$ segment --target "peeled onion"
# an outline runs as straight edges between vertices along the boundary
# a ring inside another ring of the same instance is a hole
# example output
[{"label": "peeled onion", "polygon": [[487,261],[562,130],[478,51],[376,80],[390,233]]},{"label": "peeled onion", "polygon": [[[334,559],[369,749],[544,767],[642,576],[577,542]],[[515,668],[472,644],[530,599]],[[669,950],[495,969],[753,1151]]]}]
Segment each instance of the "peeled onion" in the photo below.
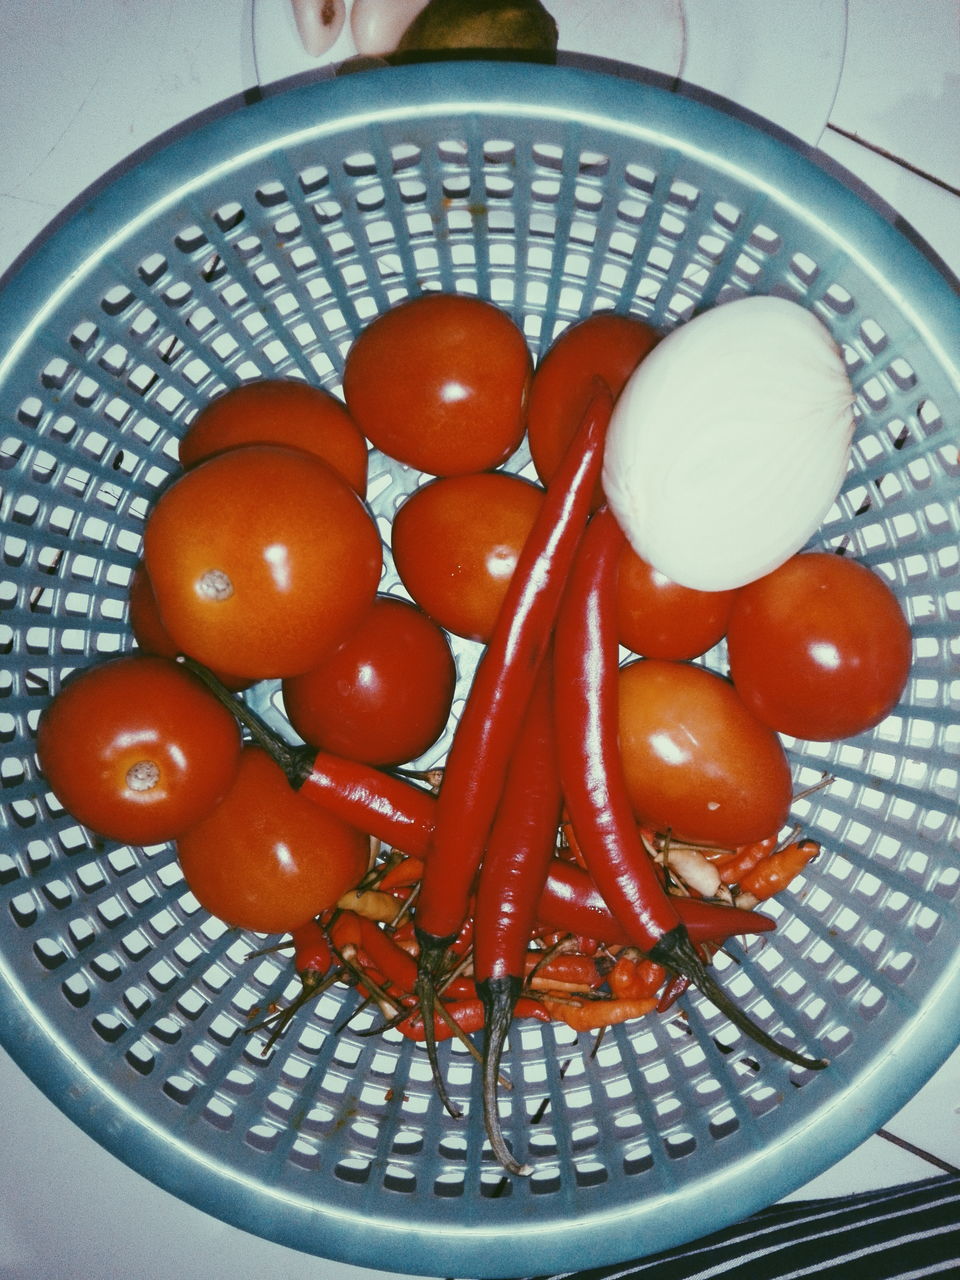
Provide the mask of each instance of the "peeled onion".
[{"label": "peeled onion", "polygon": [[833,504],[846,471],[854,427],[853,392],[840,351],[826,327],[806,308],[782,298],[755,296],[720,305],[672,331],[640,364],[620,394],[610,425],[604,460],[603,483],[607,500],[636,553],[681,586],[710,591],[736,588],[776,569],[808,541]]}]

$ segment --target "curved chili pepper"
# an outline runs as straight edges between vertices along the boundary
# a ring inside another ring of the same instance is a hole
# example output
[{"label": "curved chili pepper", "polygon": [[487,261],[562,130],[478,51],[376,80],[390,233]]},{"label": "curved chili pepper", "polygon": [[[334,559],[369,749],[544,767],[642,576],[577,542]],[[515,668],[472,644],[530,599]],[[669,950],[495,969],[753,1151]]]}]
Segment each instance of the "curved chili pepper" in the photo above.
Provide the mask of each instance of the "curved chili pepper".
[{"label": "curved chili pepper", "polygon": [[521,728],[481,867],[474,914],[474,962],[477,987],[485,1010],[485,1035],[482,1058],[482,1094],[485,1128],[495,1156],[507,1171],[519,1175],[530,1171],[517,1162],[505,1144],[499,1121],[497,1098],[500,1063],[513,1013],[522,988],[528,947],[547,870],[555,849],[561,806],[561,791],[554,744],[552,666],[548,657],[541,665]]},{"label": "curved chili pepper", "polygon": [[768,855],[740,879],[740,887],[743,892],[751,894],[759,901],[767,899],[782,891],[820,852],[820,845],[811,840],[803,840],[789,845]]},{"label": "curved chili pepper", "polygon": [[777,845],[777,836],[775,835],[739,847],[730,854],[715,861],[715,865],[723,883],[728,886],[740,883],[741,876],[753,869],[760,862],[775,850]]},{"label": "curved chili pepper", "polygon": [[739,1029],[772,1052],[800,1066],[817,1069],[827,1064],[780,1044],[741,1010],[711,975],[697,953],[673,900],[664,888],[640,837],[630,802],[619,752],[616,578],[624,537],[609,509],[603,506],[592,520],[578,552],[560,611],[554,646],[558,754],[565,802],[596,886],[632,942],[665,968],[686,977]]},{"label": "curved chili pepper", "polygon": [[589,516],[593,490],[601,468],[606,430],[613,401],[607,386],[598,378],[580,427],[549,487],[517,562],[487,646],[481,658],[450,747],[437,800],[433,847],[424,872],[417,904],[417,930],[420,947],[420,977],[417,993],[424,1012],[428,1057],[436,1071],[431,1011],[434,984],[450,943],[462,923],[503,788],[508,767],[538,669],[549,644],[564,585]]},{"label": "curved chili pepper", "polygon": [[[622,945],[629,941],[626,930],[615,920],[588,873],[578,865],[556,858],[551,862],[537,914],[540,923],[550,929],[592,937],[609,944]],[[776,923],[772,918],[755,911],[700,899],[678,897],[671,900],[693,943],[722,943],[731,937],[768,932],[775,929]]]},{"label": "curved chili pepper", "polygon": [[657,998],[646,997],[638,999],[623,999],[593,1000],[581,1003],[568,1003],[544,999],[544,1005],[555,1020],[563,1022],[578,1032],[597,1030],[642,1016],[657,1008]]}]

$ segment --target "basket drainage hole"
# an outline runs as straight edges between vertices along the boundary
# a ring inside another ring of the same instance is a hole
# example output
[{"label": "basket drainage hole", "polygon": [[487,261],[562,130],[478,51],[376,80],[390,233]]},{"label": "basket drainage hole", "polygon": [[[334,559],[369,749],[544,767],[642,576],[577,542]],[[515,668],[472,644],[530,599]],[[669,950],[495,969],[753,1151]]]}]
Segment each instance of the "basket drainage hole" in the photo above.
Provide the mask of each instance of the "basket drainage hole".
[{"label": "basket drainage hole", "polygon": [[361,1185],[368,1181],[370,1172],[369,1162],[356,1159],[347,1159],[338,1163],[335,1169],[335,1176],[345,1182]]}]

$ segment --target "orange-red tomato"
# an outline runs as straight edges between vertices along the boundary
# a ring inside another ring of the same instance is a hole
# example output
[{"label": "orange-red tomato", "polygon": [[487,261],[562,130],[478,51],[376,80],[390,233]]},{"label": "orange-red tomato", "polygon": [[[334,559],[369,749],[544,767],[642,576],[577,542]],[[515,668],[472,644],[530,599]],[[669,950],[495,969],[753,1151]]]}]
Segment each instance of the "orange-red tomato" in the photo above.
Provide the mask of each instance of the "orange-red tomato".
[{"label": "orange-red tomato", "polygon": [[[132,633],[140,650],[148,654],[176,659],[180,651],[165,629],[161,620],[154,593],[145,567],[141,561],[135,570],[131,580],[129,592],[129,621]],[[227,688],[238,691],[248,687],[255,681],[222,673],[216,673]]]},{"label": "orange-red tomato", "polygon": [[875,726],[893,710],[905,686],[913,657],[910,629],[895,595],[880,577],[857,561],[823,551],[797,554],[774,572],[740,589],[731,613],[728,642],[731,675],[742,699],[757,717],[778,731],[803,739],[831,740],[849,737]]},{"label": "orange-red tomato", "polygon": [[681,586],[661,573],[640,557],[627,545],[621,555],[618,579],[618,630],[620,643],[637,654],[652,658],[684,660],[702,655],[715,645],[725,634],[735,595],[733,591],[705,592]]},{"label": "orange-red tomato", "polygon": [[544,493],[537,485],[506,472],[482,472],[477,474],[439,478],[417,489],[399,508],[393,522],[391,541],[395,565],[408,592],[431,617],[456,636],[483,641],[489,639],[519,555],[540,510]]},{"label": "orange-red tomato", "polygon": [[632,661],[620,671],[619,702],[621,752],[629,795],[640,823],[684,840],[731,848],[777,833],[787,818],[792,798],[792,780],[785,752],[776,734],[758,721],[740,700],[732,684],[699,665],[652,660]]},{"label": "orange-red tomato", "polygon": [[376,525],[360,498],[330,467],[311,454],[281,446],[249,445],[219,453],[180,475],[156,502],[145,526],[145,562],[163,625],[180,650],[212,669],[255,679],[297,674],[311,668],[339,646],[355,628],[375,596],[382,566],[382,547]]},{"label": "orange-red tomato", "polygon": [[379,596],[349,639],[319,667],[283,682],[283,701],[290,723],[305,742],[334,754],[374,765],[396,765],[416,759],[436,741],[447,723],[456,683],[456,667],[448,639],[439,626],[413,604],[400,597]]},{"label": "orange-red tomato", "polygon": [[366,494],[368,451],[365,439],[340,400],[325,389],[294,380],[266,379],[231,388],[207,404],[192,421],[179,445],[179,457],[183,466],[188,467],[225,449],[247,444],[277,444],[300,448],[317,455],[339,473],[362,498]]},{"label": "orange-red tomato", "polygon": [[264,933],[285,933],[297,928],[336,903],[343,893],[356,885],[368,867],[369,837],[330,815],[293,789],[278,765],[259,746],[244,747],[234,781],[221,803],[177,842],[178,857],[188,887],[204,908],[231,926]]},{"label": "orange-red tomato", "polygon": [[[637,317],[610,313],[597,313],[577,322],[562,332],[538,364],[533,377],[527,409],[528,438],[532,457],[541,480],[547,484],[559,465],[579,423],[589,395],[592,379],[597,375],[605,381],[616,399],[630,375],[659,339],[658,332]],[[603,495],[599,483],[594,501],[597,506],[603,501]]]},{"label": "orange-red tomato", "polygon": [[351,416],[370,441],[386,455],[433,475],[463,474],[496,467],[514,452],[524,435],[526,397],[533,365],[523,333],[507,314],[489,302],[470,296],[429,293],[404,302],[374,319],[360,334],[346,356],[343,381],[344,395]]},{"label": "orange-red tomato", "polygon": [[81,671],[70,677],[44,710],[37,730],[37,750],[40,766],[54,794],[77,821],[108,838],[140,845],[161,843],[178,837],[199,821],[224,797],[237,771],[241,742],[236,720],[188,670],[166,658],[130,654]]}]

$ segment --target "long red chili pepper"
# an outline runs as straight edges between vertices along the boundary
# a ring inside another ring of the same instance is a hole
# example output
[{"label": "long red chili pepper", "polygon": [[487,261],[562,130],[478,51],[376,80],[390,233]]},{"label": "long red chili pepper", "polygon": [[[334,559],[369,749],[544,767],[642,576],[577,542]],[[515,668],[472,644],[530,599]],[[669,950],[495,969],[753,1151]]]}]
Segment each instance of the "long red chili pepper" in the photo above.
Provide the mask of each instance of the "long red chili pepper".
[{"label": "long red chili pepper", "polygon": [[800,1066],[818,1069],[826,1064],[782,1045],[749,1018],[726,994],[701,961],[677,910],[676,901],[665,890],[641,840],[629,798],[619,752],[618,697],[618,649],[616,623],[616,577],[624,538],[609,509],[603,506],[593,518],[576,557],[559,616],[554,646],[558,756],[566,806],[594,882],[631,941],[663,967],[686,977],[742,1031],[773,1052]]},{"label": "long red chili pepper", "polygon": [[417,931],[420,948],[420,977],[417,993],[424,1011],[427,1052],[439,1082],[431,1012],[434,984],[450,942],[466,916],[473,885],[503,789],[505,777],[536,674],[548,647],[565,583],[590,513],[593,489],[599,475],[612,400],[608,387],[598,379],[575,437],[548,488],[538,516],[520,553],[486,650],[480,660],[449,751],[438,796],[432,852],[425,869],[417,904]]},{"label": "long red chili pepper", "polygon": [[561,807],[561,793],[554,741],[552,664],[548,657],[541,665],[521,729],[481,867],[474,911],[474,966],[478,992],[483,1002],[485,1034],[482,1058],[482,1094],[485,1128],[494,1154],[507,1171],[519,1175],[531,1171],[514,1158],[506,1145],[500,1125],[497,1100],[500,1063],[507,1035],[522,988],[528,948],[548,867],[555,850]]},{"label": "long red chili pepper", "polygon": [[[629,941],[627,932],[613,916],[587,871],[576,864],[555,858],[550,865],[537,913],[538,922],[552,930],[587,936],[609,944],[624,944]],[[671,901],[692,942],[721,943],[731,937],[773,931],[776,921],[758,912],[701,899],[676,897]]]}]

